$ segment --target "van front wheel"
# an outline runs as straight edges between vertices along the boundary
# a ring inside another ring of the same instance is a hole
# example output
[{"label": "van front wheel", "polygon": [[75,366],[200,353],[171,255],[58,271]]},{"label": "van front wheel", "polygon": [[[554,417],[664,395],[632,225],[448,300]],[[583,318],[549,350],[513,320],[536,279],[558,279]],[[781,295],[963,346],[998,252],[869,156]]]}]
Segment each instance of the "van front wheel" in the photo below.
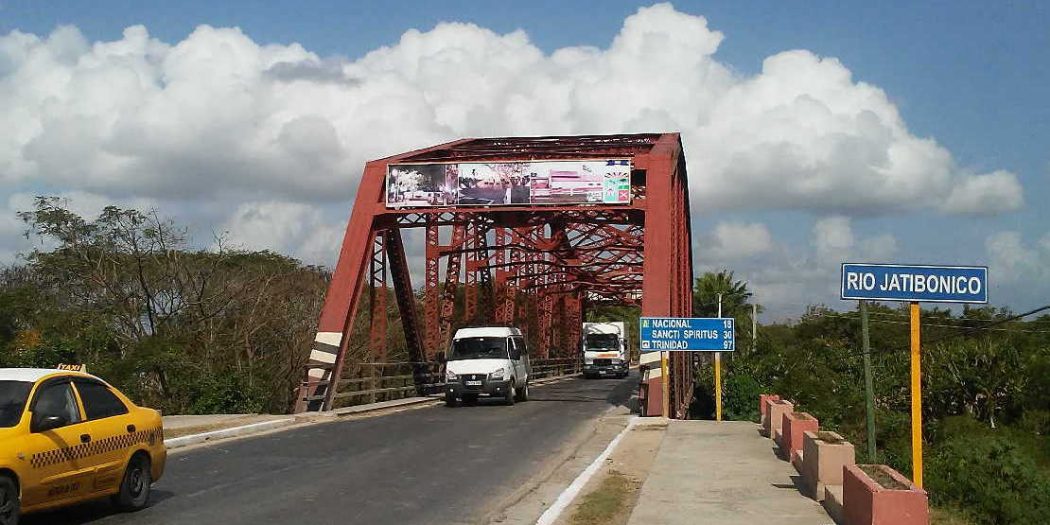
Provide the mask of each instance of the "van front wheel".
[{"label": "van front wheel", "polygon": [[528,401],[528,381],[526,380],[523,385],[521,389],[517,390],[516,401],[521,402]]},{"label": "van front wheel", "polygon": [[513,378],[512,378],[505,394],[504,404],[508,406],[513,406],[517,397],[517,390],[515,386],[515,382]]}]

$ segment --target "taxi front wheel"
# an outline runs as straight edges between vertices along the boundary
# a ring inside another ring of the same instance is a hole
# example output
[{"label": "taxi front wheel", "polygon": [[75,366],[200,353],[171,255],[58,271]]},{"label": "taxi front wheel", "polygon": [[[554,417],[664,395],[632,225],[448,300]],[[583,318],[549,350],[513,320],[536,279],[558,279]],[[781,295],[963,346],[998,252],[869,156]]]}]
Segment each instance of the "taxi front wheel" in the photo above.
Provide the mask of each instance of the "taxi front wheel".
[{"label": "taxi front wheel", "polygon": [[0,525],[15,525],[19,522],[20,504],[20,500],[18,487],[12,478],[6,475],[0,475]]},{"label": "taxi front wheel", "polygon": [[113,497],[114,504],[122,511],[137,511],[147,506],[149,500],[152,482],[150,462],[148,456],[140,453],[132,457],[125,472],[119,493]]}]

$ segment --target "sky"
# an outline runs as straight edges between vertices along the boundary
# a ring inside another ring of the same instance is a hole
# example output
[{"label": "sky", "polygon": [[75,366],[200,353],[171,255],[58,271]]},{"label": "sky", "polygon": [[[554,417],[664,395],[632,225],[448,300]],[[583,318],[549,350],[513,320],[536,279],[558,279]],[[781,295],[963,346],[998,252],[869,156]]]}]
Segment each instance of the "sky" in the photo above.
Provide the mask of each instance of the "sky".
[{"label": "sky", "polygon": [[771,319],[800,315],[810,303],[851,309],[837,297],[839,263],[846,261],[989,265],[992,304],[1022,310],[1050,303],[1050,135],[1050,3],[1017,1],[1006,7],[986,2],[680,2],[659,4],[615,1],[545,2],[242,2],[0,1],[0,218],[0,263],[13,261],[30,247],[14,214],[39,194],[62,194],[76,210],[90,215],[106,204],[157,209],[206,238],[219,233],[238,246],[279,250],[312,263],[333,264],[363,164],[370,159],[465,136],[681,131],[689,166],[696,271],[729,268],[748,282]]}]

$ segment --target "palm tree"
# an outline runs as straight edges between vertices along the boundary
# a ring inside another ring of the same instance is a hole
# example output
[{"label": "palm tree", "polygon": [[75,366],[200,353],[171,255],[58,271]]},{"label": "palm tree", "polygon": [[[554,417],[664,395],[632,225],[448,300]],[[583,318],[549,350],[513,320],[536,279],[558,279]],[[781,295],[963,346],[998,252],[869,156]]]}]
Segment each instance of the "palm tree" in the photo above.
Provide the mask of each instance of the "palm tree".
[{"label": "palm tree", "polygon": [[732,317],[738,315],[750,315],[750,310],[746,309],[753,294],[748,289],[747,282],[735,280],[733,271],[723,269],[717,272],[706,272],[696,280],[693,293],[693,317],[715,317],[718,313],[719,294],[722,295],[722,317]]}]

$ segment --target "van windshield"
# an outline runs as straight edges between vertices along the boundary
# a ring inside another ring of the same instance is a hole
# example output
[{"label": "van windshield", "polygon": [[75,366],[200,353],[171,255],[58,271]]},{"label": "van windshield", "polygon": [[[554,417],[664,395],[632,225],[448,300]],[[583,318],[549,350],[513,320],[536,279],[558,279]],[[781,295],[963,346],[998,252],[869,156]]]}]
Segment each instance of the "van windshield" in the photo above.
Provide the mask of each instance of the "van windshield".
[{"label": "van windshield", "polygon": [[619,336],[615,334],[588,334],[586,337],[586,348],[590,350],[601,350],[605,349],[612,350],[619,350]]},{"label": "van windshield", "polygon": [[0,428],[7,428],[15,426],[21,420],[21,416],[33,383],[24,381],[18,381],[4,380],[0,382]]},{"label": "van windshield", "polygon": [[490,359],[504,359],[508,358],[507,338],[503,337],[474,337],[468,338],[457,339],[453,341],[451,352],[449,360]]}]

